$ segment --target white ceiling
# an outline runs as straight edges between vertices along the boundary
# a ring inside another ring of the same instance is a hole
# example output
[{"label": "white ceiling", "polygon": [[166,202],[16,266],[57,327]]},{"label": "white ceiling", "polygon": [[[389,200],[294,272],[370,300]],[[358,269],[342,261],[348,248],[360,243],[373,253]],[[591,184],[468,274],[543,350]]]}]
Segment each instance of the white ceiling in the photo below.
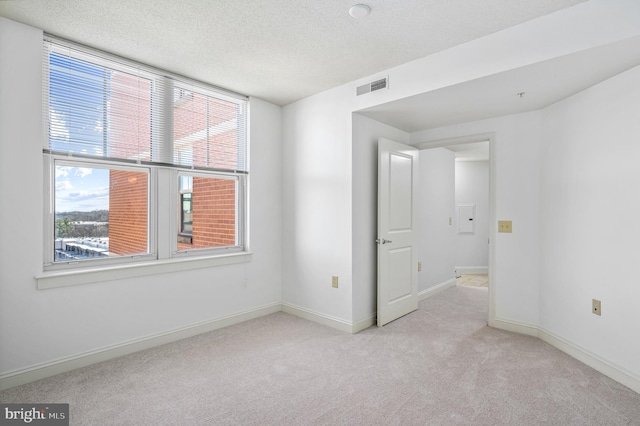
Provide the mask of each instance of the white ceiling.
[{"label": "white ceiling", "polygon": [[412,132],[516,113],[538,110],[557,102],[640,64],[640,36],[501,73],[451,86],[362,110],[360,113],[371,118],[408,132]]},{"label": "white ceiling", "polygon": [[[586,0],[306,0],[40,0],[0,0],[0,15],[42,29],[48,33],[82,43],[248,95],[254,96],[282,105],[322,91],[446,49],[579,3]],[[369,17],[357,20],[349,16],[348,9],[359,1],[369,4],[373,10]],[[524,101],[537,96],[533,90]],[[500,85],[496,80],[488,85]]]}]

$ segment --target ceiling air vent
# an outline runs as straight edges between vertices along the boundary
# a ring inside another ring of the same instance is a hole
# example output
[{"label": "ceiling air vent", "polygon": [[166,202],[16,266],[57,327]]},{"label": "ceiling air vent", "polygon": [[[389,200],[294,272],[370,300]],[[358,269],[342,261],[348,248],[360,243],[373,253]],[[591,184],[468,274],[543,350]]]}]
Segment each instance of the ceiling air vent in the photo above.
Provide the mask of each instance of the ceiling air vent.
[{"label": "ceiling air vent", "polygon": [[364,85],[358,86],[356,89],[356,95],[359,96],[371,92],[383,89],[388,88],[388,78],[386,77],[381,79],[380,79]]}]

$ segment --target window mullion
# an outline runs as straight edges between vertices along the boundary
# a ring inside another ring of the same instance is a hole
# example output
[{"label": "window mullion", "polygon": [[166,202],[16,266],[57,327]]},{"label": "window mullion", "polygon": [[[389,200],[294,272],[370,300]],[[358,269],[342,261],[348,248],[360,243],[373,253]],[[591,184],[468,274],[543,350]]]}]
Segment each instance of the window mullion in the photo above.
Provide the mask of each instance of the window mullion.
[{"label": "window mullion", "polygon": [[[174,163],[173,152],[173,117],[174,107],[173,80],[165,77],[159,77],[155,82],[154,95],[152,101],[153,114],[152,119],[152,162],[170,164]],[[159,259],[169,259],[177,244],[173,241],[176,234],[177,225],[173,212],[177,211],[176,201],[172,197],[177,188],[176,179],[176,171],[162,167],[157,170],[156,177],[157,181],[155,195],[157,227],[152,231],[156,233],[157,253]]]},{"label": "window mullion", "polygon": [[172,196],[177,192],[177,174],[175,170],[167,168],[157,168],[157,175],[156,198],[157,207],[156,211],[157,223],[156,229],[158,253],[158,259],[166,259],[170,258],[172,253],[175,249],[176,244],[175,239],[175,235],[177,235],[177,224],[175,218],[175,213],[177,210],[177,197]]},{"label": "window mullion", "polygon": [[159,77],[155,82],[154,93],[152,106],[153,110],[152,117],[152,152],[151,161],[159,163],[170,164],[174,164],[173,153],[173,80],[165,77]]}]

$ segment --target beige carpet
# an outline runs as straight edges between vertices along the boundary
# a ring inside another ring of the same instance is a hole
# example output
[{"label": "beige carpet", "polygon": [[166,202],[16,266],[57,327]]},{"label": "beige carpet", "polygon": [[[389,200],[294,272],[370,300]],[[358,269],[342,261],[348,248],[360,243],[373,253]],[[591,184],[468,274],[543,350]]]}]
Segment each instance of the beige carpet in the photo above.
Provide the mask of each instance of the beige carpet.
[{"label": "beige carpet", "polygon": [[464,274],[459,276],[456,280],[456,284],[461,286],[482,287],[488,287],[489,283],[488,278],[488,274]]},{"label": "beige carpet", "polygon": [[537,339],[486,327],[488,289],[456,286],[420,303],[419,310],[381,328],[372,327],[356,335],[350,335],[283,313],[279,313],[67,373],[0,393],[1,402],[70,402],[71,425],[563,425],[640,425],[640,395],[615,382]]}]

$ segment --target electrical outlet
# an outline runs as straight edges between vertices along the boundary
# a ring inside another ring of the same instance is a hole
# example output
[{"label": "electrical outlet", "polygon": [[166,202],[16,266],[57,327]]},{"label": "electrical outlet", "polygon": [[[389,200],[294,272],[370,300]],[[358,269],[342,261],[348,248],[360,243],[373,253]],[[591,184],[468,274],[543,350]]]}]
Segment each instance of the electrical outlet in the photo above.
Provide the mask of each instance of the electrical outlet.
[{"label": "electrical outlet", "polygon": [[498,232],[503,233],[512,233],[512,221],[499,221],[498,224]]},{"label": "electrical outlet", "polygon": [[332,276],[332,287],[334,288],[338,288],[338,276]]},{"label": "electrical outlet", "polygon": [[596,299],[592,299],[592,313],[599,316],[601,315],[601,301]]},{"label": "electrical outlet", "polygon": [[418,270],[419,272],[422,271],[422,262],[418,262]]}]

